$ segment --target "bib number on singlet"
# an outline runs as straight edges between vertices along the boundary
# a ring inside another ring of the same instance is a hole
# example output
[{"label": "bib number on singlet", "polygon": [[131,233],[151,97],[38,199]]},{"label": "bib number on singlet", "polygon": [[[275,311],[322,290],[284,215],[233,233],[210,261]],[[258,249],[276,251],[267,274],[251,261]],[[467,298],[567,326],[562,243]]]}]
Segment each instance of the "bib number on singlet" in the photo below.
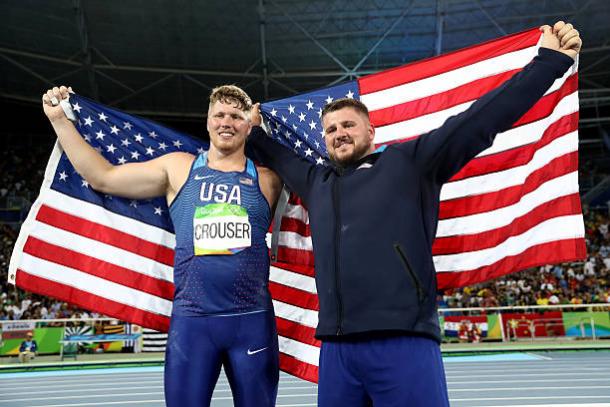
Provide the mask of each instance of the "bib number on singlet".
[{"label": "bib number on singlet", "polygon": [[229,255],[237,253],[246,248],[251,246],[251,226],[249,219],[247,210],[243,207],[238,205],[225,203],[218,203],[196,208],[193,223],[194,255]]}]

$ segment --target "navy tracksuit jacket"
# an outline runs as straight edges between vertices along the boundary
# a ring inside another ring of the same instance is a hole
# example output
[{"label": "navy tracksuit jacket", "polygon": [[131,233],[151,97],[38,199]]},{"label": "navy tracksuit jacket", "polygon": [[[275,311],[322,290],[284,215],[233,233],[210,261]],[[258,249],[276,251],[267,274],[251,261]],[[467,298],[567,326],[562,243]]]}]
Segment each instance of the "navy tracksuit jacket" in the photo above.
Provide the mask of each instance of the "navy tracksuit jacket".
[{"label": "navy tracksuit jacket", "polygon": [[503,85],[479,99],[466,111],[450,118],[439,128],[414,140],[392,145],[381,151],[369,155],[347,168],[318,167],[270,139],[260,127],[255,127],[249,138],[249,146],[253,151],[256,159],[279,174],[286,184],[303,199],[309,211],[315,261],[316,281],[320,307],[316,337],[325,340],[338,340],[390,332],[424,336],[441,341],[436,301],[437,284],[431,249],[436,232],[441,186],[469,161],[492,144],[495,135],[510,128],[574,62],[571,58],[561,53],[542,48],[532,62]]}]

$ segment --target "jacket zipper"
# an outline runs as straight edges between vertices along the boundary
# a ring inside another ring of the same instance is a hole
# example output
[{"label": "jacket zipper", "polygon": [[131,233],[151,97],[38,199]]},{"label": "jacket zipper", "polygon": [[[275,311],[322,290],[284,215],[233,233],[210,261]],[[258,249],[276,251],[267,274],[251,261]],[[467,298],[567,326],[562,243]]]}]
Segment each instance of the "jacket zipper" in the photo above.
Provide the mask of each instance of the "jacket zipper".
[{"label": "jacket zipper", "polygon": [[340,202],[339,198],[338,183],[339,179],[338,177],[334,179],[333,188],[333,195],[335,218],[335,284],[337,308],[337,330],[336,335],[342,335],[342,326],[343,306],[341,294],[339,253],[340,247],[341,225],[341,220],[339,206]]},{"label": "jacket zipper", "polygon": [[421,282],[418,276],[414,273],[402,248],[399,243],[394,243],[394,248],[402,262],[407,272],[411,277],[416,289],[419,303],[421,304],[425,299],[426,295],[422,287]]}]

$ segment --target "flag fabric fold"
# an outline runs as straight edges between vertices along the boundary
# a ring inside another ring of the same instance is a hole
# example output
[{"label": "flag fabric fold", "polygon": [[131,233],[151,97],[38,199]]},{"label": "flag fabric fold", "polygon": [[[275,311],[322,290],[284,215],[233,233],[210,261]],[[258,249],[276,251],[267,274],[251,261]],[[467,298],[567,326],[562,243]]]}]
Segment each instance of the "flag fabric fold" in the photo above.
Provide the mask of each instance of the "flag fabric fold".
[{"label": "flag fabric fold", "polygon": [[[582,259],[585,255],[584,232],[578,188],[578,118],[577,63],[509,130],[497,136],[492,146],[481,153],[443,186],[436,239],[432,249],[440,288],[464,286],[534,266]],[[168,331],[173,291],[173,251],[175,239],[164,198],[136,201],[97,193],[75,171],[57,144],[48,164],[40,195],[23,225],[9,265],[9,281],[26,290],[58,298],[85,308],[160,331]],[[317,165],[328,165],[320,117],[324,105],[340,97],[358,98],[368,106],[378,146],[412,139],[441,126],[447,118],[467,109],[478,97],[499,86],[531,61],[539,47],[540,32],[532,30],[364,77],[358,80],[260,105],[271,137]],[[307,210],[297,196],[291,195],[279,227],[277,256],[270,271],[270,287],[277,319],[281,369],[306,380],[317,381],[320,342],[314,338],[318,306],[314,277],[313,254]],[[77,119],[76,126],[85,139],[112,163],[138,162],[176,151],[202,153],[208,145],[160,125],[98,104],[75,94],[69,100]]]}]

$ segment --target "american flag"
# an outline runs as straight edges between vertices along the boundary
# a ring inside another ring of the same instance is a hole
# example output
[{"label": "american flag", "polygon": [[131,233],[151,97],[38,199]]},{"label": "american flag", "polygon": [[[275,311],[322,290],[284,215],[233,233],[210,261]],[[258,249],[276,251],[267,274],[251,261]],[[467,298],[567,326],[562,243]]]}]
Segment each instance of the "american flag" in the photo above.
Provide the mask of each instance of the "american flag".
[{"label": "american flag", "polygon": [[[445,185],[441,194],[440,220],[433,251],[440,289],[470,284],[536,265],[581,259],[585,256],[584,233],[577,182],[578,114],[576,63],[512,129],[497,136],[493,146],[479,155]],[[9,266],[9,280],[30,291],[52,296],[117,318],[162,331],[167,330],[171,310],[174,237],[164,200],[132,201],[96,193],[77,174],[57,145],[50,159],[41,193],[22,229]],[[410,139],[440,126],[449,117],[466,109],[474,100],[503,83],[536,56],[540,32],[531,30],[340,85],[261,105],[271,137],[319,165],[328,165],[320,121],[322,106],[336,98],[357,97],[370,108],[372,122],[376,127],[376,142],[381,145]],[[314,337],[318,305],[314,280],[313,257],[307,211],[296,196],[291,196],[281,221],[277,257],[271,268],[269,285],[274,301],[280,344],[280,366],[285,371],[311,381],[317,381],[319,343]],[[161,126],[96,104],[74,94],[69,101],[78,118],[79,132],[113,164],[146,160],[171,151],[201,152],[207,146]]]},{"label": "american flag", "polygon": [[[103,194],[93,190],[86,181],[77,173],[57,143],[48,163],[40,193],[20,231],[9,265],[9,281],[26,290],[60,299],[100,313],[144,326],[166,331],[169,326],[173,294],[173,267],[175,238],[165,199],[133,200]],[[75,124],[84,139],[113,164],[145,161],[167,153],[179,151],[197,154],[207,150],[208,144],[154,123],[101,105],[73,93],[69,101],[78,120]]]}]

